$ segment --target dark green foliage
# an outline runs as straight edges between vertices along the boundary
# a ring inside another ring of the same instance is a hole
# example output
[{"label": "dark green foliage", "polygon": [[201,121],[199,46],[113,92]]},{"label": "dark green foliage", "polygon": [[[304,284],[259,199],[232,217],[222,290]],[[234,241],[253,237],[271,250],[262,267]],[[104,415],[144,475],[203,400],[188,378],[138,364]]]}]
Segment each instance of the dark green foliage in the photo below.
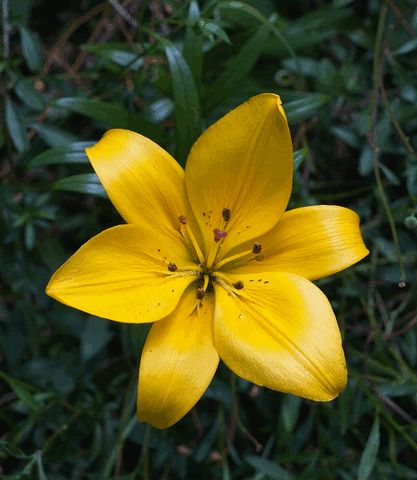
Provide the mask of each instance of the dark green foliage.
[{"label": "dark green foliage", "polygon": [[[0,61],[2,112],[0,179],[0,479],[15,479],[221,479],[344,480],[417,479],[417,333],[417,55],[417,6],[413,0],[359,2],[350,0],[310,2],[196,0],[124,2],[127,17],[117,17],[113,2],[3,2],[3,42]],[[348,387],[332,402],[320,404],[260,388],[232,375],[223,364],[195,409],[176,425],[163,432],[137,422],[135,411],[138,364],[149,325],[123,325],[91,316],[57,303],[43,292],[51,276],[79,246],[104,229],[122,222],[89,164],[84,149],[94,144],[108,128],[127,128],[145,135],[167,149],[183,166],[193,143],[202,131],[234,107],[263,91],[281,95],[292,133],[294,145],[294,187],[289,208],[322,203],[348,206],[359,214],[365,242],[371,253],[361,263],[316,283],[330,299],[341,327],[349,372]]]}]

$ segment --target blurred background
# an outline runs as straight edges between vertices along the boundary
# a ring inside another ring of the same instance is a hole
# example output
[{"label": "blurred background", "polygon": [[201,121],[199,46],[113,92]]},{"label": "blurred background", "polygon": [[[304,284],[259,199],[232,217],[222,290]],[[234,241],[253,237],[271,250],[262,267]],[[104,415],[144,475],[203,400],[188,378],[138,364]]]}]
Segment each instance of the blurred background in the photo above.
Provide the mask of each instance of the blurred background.
[{"label": "blurred background", "polygon": [[[2,0],[0,179],[0,478],[53,480],[190,479],[372,480],[417,479],[417,337],[417,215],[417,13],[415,0],[324,0],[180,1],[146,0],[103,1]],[[104,229],[123,222],[105,194],[84,152],[110,128],[126,128],[143,134],[167,149],[183,167],[191,146],[202,131],[233,108],[262,91],[280,94],[292,133],[295,155],[294,186],[289,208],[323,203],[347,206],[360,214],[363,238],[371,254],[352,268],[316,282],[330,300],[341,328],[349,373],[348,387],[335,401],[321,404],[262,388],[234,376],[222,363],[204,397],[178,424],[161,431],[136,421],[136,386],[141,350],[150,325],[124,325],[88,315],[52,300],[43,291],[53,272],[86,241]]]}]

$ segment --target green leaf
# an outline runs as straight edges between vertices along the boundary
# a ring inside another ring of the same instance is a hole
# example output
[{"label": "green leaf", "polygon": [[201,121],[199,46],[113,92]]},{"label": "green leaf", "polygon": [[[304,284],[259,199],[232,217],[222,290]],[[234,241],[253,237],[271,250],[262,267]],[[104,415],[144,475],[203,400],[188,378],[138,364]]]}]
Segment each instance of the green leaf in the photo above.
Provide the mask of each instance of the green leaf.
[{"label": "green leaf", "polygon": [[391,54],[395,56],[402,55],[410,52],[416,49],[417,47],[417,37],[406,42],[400,47],[392,52]]},{"label": "green leaf", "polygon": [[196,463],[200,463],[205,460],[213,449],[213,446],[218,434],[218,431],[220,427],[222,419],[222,415],[220,411],[214,424],[208,433],[204,437],[202,441],[196,450],[194,455],[194,459]]},{"label": "green leaf", "polygon": [[42,66],[43,62],[43,57],[40,45],[38,41],[32,32],[32,31],[22,25],[18,24],[19,29],[21,37],[21,42],[23,54],[29,69],[33,72],[38,72]]},{"label": "green leaf", "polygon": [[283,105],[287,118],[289,124],[293,124],[298,122],[303,119],[307,118],[317,113],[318,109],[329,101],[331,97],[329,95],[317,94],[312,94],[308,95],[306,94],[304,98],[287,103]]},{"label": "green leaf", "polygon": [[18,75],[14,72],[10,70],[8,73],[10,79],[14,85],[14,90],[16,94],[20,99],[24,103],[32,109],[36,111],[42,111],[46,107],[46,103],[41,95],[32,84],[32,83],[22,76]]},{"label": "green leaf", "polygon": [[52,190],[61,190],[82,193],[99,197],[106,198],[108,197],[96,174],[92,173],[90,174],[82,174],[64,178],[59,180],[52,185]]},{"label": "green leaf", "polygon": [[149,106],[143,113],[143,117],[150,122],[156,124],[160,123],[171,115],[175,108],[175,104],[171,98],[166,97],[156,101]]},{"label": "green leaf", "polygon": [[334,126],[330,128],[330,132],[337,136],[339,138],[345,143],[351,147],[359,149],[361,144],[360,143],[358,135],[351,129],[347,127],[341,126]]},{"label": "green leaf", "polygon": [[[281,26],[282,22],[280,22],[280,28],[278,28],[274,25],[277,21],[278,16],[274,14],[268,19],[257,10],[251,6],[241,2],[233,1],[225,1],[218,4],[217,7],[221,12],[224,9],[230,9],[240,13],[245,12],[260,22],[263,26],[267,26],[271,32],[275,35],[285,51],[298,63],[298,60],[291,42],[289,42],[286,35],[281,31],[282,27]],[[300,37],[301,36],[300,32],[297,32],[296,36]],[[313,32],[316,32],[317,28],[313,28]]]},{"label": "green leaf", "polygon": [[29,126],[35,130],[48,146],[53,147],[64,147],[74,143],[78,141],[78,137],[56,126],[44,123],[42,124],[37,124],[33,123]]},{"label": "green leaf", "polygon": [[280,413],[282,423],[284,430],[287,434],[291,434],[294,430],[295,426],[297,423],[302,402],[302,398],[289,394],[288,394],[283,397]]},{"label": "green leaf", "polygon": [[195,0],[191,0],[190,2],[188,14],[188,19],[192,21],[195,21],[199,19],[200,17],[200,9],[197,1]]},{"label": "green leaf", "polygon": [[25,226],[24,233],[24,237],[25,245],[28,250],[32,250],[34,246],[36,238],[36,234],[34,226],[32,222],[28,222]]},{"label": "green leaf", "polygon": [[9,375],[4,372],[0,371],[0,378],[3,378],[21,401],[26,405],[33,411],[37,413],[42,412],[42,407],[35,397],[31,393],[27,385],[23,382]]},{"label": "green leaf", "polygon": [[27,170],[37,167],[54,164],[88,164],[89,160],[84,150],[93,146],[97,142],[75,142],[69,144],[66,146],[52,148],[38,155],[29,162],[27,166]]},{"label": "green leaf", "polygon": [[232,45],[230,39],[224,29],[217,24],[213,21],[208,22],[202,19],[196,23],[203,33],[210,39],[214,39],[213,35],[216,35],[224,41],[230,45]]},{"label": "green leaf", "polygon": [[367,480],[371,473],[373,469],[377,458],[380,442],[380,427],[379,416],[376,414],[372,428],[360,460],[358,475],[357,480]]},{"label": "green leaf", "polygon": [[262,473],[268,477],[268,478],[280,480],[292,480],[293,476],[286,471],[283,467],[274,462],[261,457],[256,456],[252,455],[246,455],[244,458],[247,463],[251,466],[257,471]]},{"label": "green leaf", "polygon": [[14,144],[17,150],[21,153],[26,152],[29,148],[29,143],[27,139],[27,132],[23,120],[17,107],[13,102],[13,101],[6,97],[5,106],[5,117],[7,129]]},{"label": "green leaf", "polygon": [[263,44],[268,35],[270,30],[268,25],[262,25],[257,31],[243,46],[238,53],[230,62],[227,67],[218,79],[206,91],[203,101],[203,109],[206,114],[211,110],[233,94],[238,88],[243,80],[247,77],[249,73],[255,65],[259,57],[263,50]]},{"label": "green leaf", "polygon": [[[417,394],[417,385],[410,382],[405,384],[392,383],[378,384],[378,392],[383,395],[391,397],[399,397],[411,395],[414,396]],[[415,332],[413,329],[413,333],[415,336]],[[415,345],[413,345],[414,349],[415,351]]]},{"label": "green leaf", "polygon": [[81,354],[81,358],[83,362],[87,362],[95,356],[101,352],[101,350],[105,348],[108,343],[114,335],[114,333],[107,330],[102,326],[102,320],[100,324],[95,323],[94,319],[92,319],[86,323],[85,327],[81,336],[81,343],[80,348]]},{"label": "green leaf", "polygon": [[91,52],[100,57],[105,58],[123,67],[127,67],[131,70],[136,71],[143,65],[143,53],[137,50],[134,46],[119,42],[109,42],[102,44],[86,44],[81,46],[81,49],[87,51]]},{"label": "green leaf", "polygon": [[36,458],[37,465],[38,469],[38,474],[39,480],[48,480],[45,474],[42,462],[42,452],[43,451],[39,450],[34,453],[34,458]]},{"label": "green leaf", "polygon": [[391,183],[396,186],[399,186],[401,183],[397,176],[387,167],[381,163],[379,163],[379,167],[390,182]]},{"label": "green leaf", "polygon": [[281,61],[281,65],[286,69],[296,73],[300,73],[305,76],[317,77],[319,73],[319,63],[317,60],[307,57],[303,57],[299,56],[296,61],[292,58],[286,58]]},{"label": "green leaf", "polygon": [[[282,33],[290,44],[294,51],[302,51],[324,41],[328,40],[335,36],[335,29],[331,28],[324,28],[323,30],[312,32],[307,35],[300,34],[295,31],[284,30]],[[289,51],[279,38],[271,36],[265,41],[264,50],[264,54],[273,58],[284,58],[288,56]]]},{"label": "green leaf", "polygon": [[119,128],[132,130],[145,136],[158,143],[163,143],[166,136],[162,128],[152,124],[138,115],[118,105],[84,98],[74,97],[63,97],[52,103],[59,106],[102,122],[114,128]]},{"label": "green leaf", "polygon": [[294,171],[296,171],[307,157],[309,152],[308,148],[303,148],[293,153]]},{"label": "green leaf", "polygon": [[361,152],[359,159],[358,172],[360,176],[365,176],[369,174],[373,171],[374,167],[374,153],[372,149],[366,144],[365,144]]},{"label": "green leaf", "polygon": [[[202,74],[204,50],[203,49],[203,35],[197,34],[193,25],[188,24],[185,33],[185,38],[182,52],[184,59],[189,67],[198,88],[200,87]],[[191,24],[200,18],[200,12],[198,4],[195,0],[192,0],[189,7],[188,18]]]},{"label": "green leaf", "polygon": [[175,106],[176,128],[178,136],[178,157],[180,164],[184,165],[192,145],[201,133],[202,118],[201,113],[200,101],[195,82],[190,70],[181,53],[174,45],[165,41],[164,47],[171,73],[172,79],[172,84]]}]

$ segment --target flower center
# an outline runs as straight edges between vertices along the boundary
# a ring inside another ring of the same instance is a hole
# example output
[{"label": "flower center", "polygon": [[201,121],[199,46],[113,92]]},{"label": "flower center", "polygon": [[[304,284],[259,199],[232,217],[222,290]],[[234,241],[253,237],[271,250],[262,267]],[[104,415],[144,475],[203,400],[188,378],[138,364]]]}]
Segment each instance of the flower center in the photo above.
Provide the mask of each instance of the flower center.
[{"label": "flower center", "polygon": [[252,260],[261,260],[264,256],[258,255],[262,249],[261,243],[255,242],[252,249],[243,251],[235,255],[227,256],[221,260],[216,262],[224,240],[228,235],[227,231],[232,214],[229,208],[225,207],[221,213],[224,221],[221,231],[218,227],[213,230],[213,240],[206,258],[203,254],[201,249],[187,221],[187,218],[183,215],[179,217],[179,232],[191,252],[196,259],[196,268],[192,271],[188,268],[184,270],[171,261],[168,265],[168,270],[174,275],[197,275],[198,287],[196,293],[197,299],[201,301],[206,293],[210,293],[213,289],[212,282],[220,284],[229,291],[238,294],[239,291],[244,289],[244,285],[242,281],[232,282],[224,272],[224,266],[240,259],[245,263]]}]

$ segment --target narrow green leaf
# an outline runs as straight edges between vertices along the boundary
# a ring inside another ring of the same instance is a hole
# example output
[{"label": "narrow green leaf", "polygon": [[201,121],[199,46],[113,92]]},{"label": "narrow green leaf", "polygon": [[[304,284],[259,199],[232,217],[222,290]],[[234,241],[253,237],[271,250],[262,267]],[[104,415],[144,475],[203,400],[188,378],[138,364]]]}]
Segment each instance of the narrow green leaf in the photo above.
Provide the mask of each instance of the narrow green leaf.
[{"label": "narrow green leaf", "polygon": [[370,147],[366,144],[365,144],[361,152],[359,159],[358,172],[360,176],[365,176],[372,172],[374,168],[374,153]]},{"label": "narrow green leaf", "polygon": [[25,226],[24,233],[24,237],[25,245],[28,250],[32,250],[34,246],[36,238],[36,234],[34,226],[32,222],[28,222]]},{"label": "narrow green leaf", "polygon": [[357,480],[367,480],[371,473],[373,469],[377,458],[380,442],[380,426],[379,417],[380,416],[376,415],[372,428],[360,460],[358,475]]},{"label": "narrow green leaf", "polygon": [[105,58],[123,67],[127,67],[131,70],[136,71],[143,65],[143,54],[132,45],[120,42],[110,42],[102,44],[90,44],[82,45],[80,49],[91,52],[100,57]]},{"label": "narrow green leaf", "polygon": [[303,119],[307,118],[317,113],[318,109],[329,101],[331,97],[329,95],[317,94],[313,94],[309,95],[305,95],[305,97],[291,102],[286,103],[283,105],[287,118],[289,124],[293,124],[298,122]]},{"label": "narrow green leaf", "polygon": [[200,463],[205,460],[213,449],[213,445],[217,437],[219,428],[220,428],[222,418],[221,411],[217,416],[217,418],[214,424],[208,433],[204,437],[202,441],[196,450],[194,455],[194,459],[196,463]]},{"label": "narrow green leaf", "polygon": [[[413,396],[417,394],[417,385],[413,383],[409,382],[405,384],[392,383],[378,384],[378,391],[382,394],[391,397],[399,397],[411,395]],[[414,355],[415,356],[417,352],[416,347],[417,344],[413,344],[412,347]],[[415,330],[412,330],[414,337],[415,335]],[[403,343],[401,346],[405,345]]]},{"label": "narrow green leaf", "polygon": [[246,4],[242,2],[232,1],[223,1],[216,6],[220,11],[224,9],[229,9],[236,12],[244,12],[248,14],[265,26],[276,36],[283,47],[297,63],[298,60],[294,50],[291,44],[281,30],[274,25],[278,19],[276,14],[272,15],[270,19],[268,19],[257,10],[251,6]]},{"label": "narrow green leaf", "polygon": [[208,22],[202,19],[197,23],[203,33],[210,39],[214,39],[213,35],[216,35],[224,41],[230,45],[233,45],[224,29],[219,25],[213,21]]},{"label": "narrow green leaf", "polygon": [[150,122],[154,124],[159,124],[164,120],[171,115],[174,110],[175,104],[171,98],[166,97],[158,100],[151,104],[143,113],[144,118]]},{"label": "narrow green leaf", "polygon": [[357,134],[353,129],[348,127],[340,126],[336,125],[330,128],[330,132],[334,134],[348,145],[354,148],[360,149],[361,143]]},{"label": "narrow green leaf", "polygon": [[135,113],[131,112],[123,107],[109,103],[84,98],[74,97],[63,97],[53,103],[60,107],[66,108],[70,110],[93,119],[98,120],[114,128],[129,129],[148,137],[158,143],[163,143],[165,138],[165,134],[162,128],[149,122]]},{"label": "narrow green leaf", "polygon": [[34,455],[25,466],[21,473],[24,475],[30,475],[33,465],[37,462],[37,458],[35,453]]},{"label": "narrow green leaf", "polygon": [[83,362],[87,362],[103,350],[114,335],[114,333],[109,331],[104,327],[100,324],[96,324],[92,318],[90,321],[86,323],[81,336],[81,344],[80,346],[81,358]]},{"label": "narrow green leaf", "polygon": [[396,56],[405,54],[410,52],[416,49],[417,47],[417,38],[414,38],[406,42],[400,47],[392,52],[392,55]]},{"label": "narrow green leaf", "polygon": [[97,142],[75,142],[65,146],[52,148],[38,155],[29,162],[27,166],[27,170],[37,167],[54,164],[88,164],[89,160],[84,150],[92,146]]},{"label": "narrow green leaf", "polygon": [[287,434],[291,434],[294,430],[295,426],[297,423],[299,417],[299,413],[301,406],[301,398],[293,395],[288,394],[284,396],[281,407],[280,414],[281,419],[284,430]]},{"label": "narrow green leaf", "polygon": [[42,451],[38,451],[33,454],[37,456],[37,463],[39,480],[48,480],[45,474],[42,462]]},{"label": "narrow green leaf", "polygon": [[64,147],[74,143],[78,141],[78,137],[71,133],[64,130],[56,126],[47,124],[46,123],[40,124],[36,124],[34,123],[29,126],[35,130],[48,146],[53,147]]},{"label": "narrow green leaf", "polygon": [[211,87],[207,88],[203,103],[203,108],[205,113],[210,111],[229,97],[237,90],[241,83],[248,75],[256,63],[263,50],[263,45],[265,40],[269,34],[269,25],[262,25],[257,31],[245,44],[240,50],[238,54],[232,59],[226,69],[215,83]]},{"label": "narrow green leaf", "polygon": [[164,47],[171,73],[173,93],[175,105],[176,127],[178,135],[178,157],[180,164],[184,164],[192,145],[201,133],[202,118],[201,113],[200,101],[195,82],[189,67],[185,61],[181,53],[173,44],[164,42]]},{"label": "narrow green leaf", "polygon": [[293,153],[294,171],[296,171],[307,157],[309,152],[308,148],[303,148]]},{"label": "narrow green leaf", "polygon": [[17,107],[13,102],[13,101],[6,97],[5,106],[5,117],[7,129],[14,144],[17,150],[21,153],[26,152],[29,148],[29,143],[27,139],[27,132],[20,114]]},{"label": "narrow green leaf", "polygon": [[0,377],[4,379],[20,400],[26,405],[33,411],[38,413],[42,411],[42,407],[37,400],[31,393],[27,385],[23,382],[9,375],[4,372],[0,371]]},{"label": "narrow green leaf", "polygon": [[[203,50],[203,37],[195,31],[194,25],[188,24],[186,28],[183,49],[182,51],[184,59],[189,67],[198,88],[200,87],[201,81],[203,62],[204,51]],[[200,18],[200,12],[198,4],[195,0],[190,2],[188,17],[189,20],[192,24]]]},{"label": "narrow green leaf", "polygon": [[258,456],[250,455],[246,455],[244,458],[245,461],[257,471],[262,473],[268,477],[268,478],[280,480],[292,480],[293,476],[286,471],[287,470],[274,462]]},{"label": "narrow green leaf", "polygon": [[59,180],[52,185],[52,190],[60,190],[76,192],[95,196],[105,198],[107,198],[107,195],[96,174],[92,173],[90,174],[82,174],[64,178]]},{"label": "narrow green leaf", "polygon": [[24,77],[10,70],[8,73],[10,79],[14,85],[14,90],[16,94],[20,99],[24,103],[32,109],[36,111],[42,111],[46,107],[46,103],[41,95],[32,84],[31,82]]},{"label": "narrow green leaf", "polygon": [[20,24],[17,24],[19,29],[21,37],[21,42],[23,54],[29,69],[33,72],[38,72],[42,66],[43,62],[43,57],[40,45],[38,41],[32,32],[27,28]]},{"label": "narrow green leaf", "polygon": [[398,177],[387,167],[381,163],[379,163],[379,167],[390,182],[391,183],[396,186],[399,186],[401,183]]},{"label": "narrow green leaf", "polygon": [[189,7],[188,15],[188,19],[192,21],[195,21],[199,19],[200,17],[200,9],[197,1],[195,0],[191,0]]},{"label": "narrow green leaf", "polygon": [[[281,64],[284,68],[293,72],[300,73],[306,76],[317,77],[319,72],[319,62],[312,58],[298,56],[298,63],[292,58],[287,58],[282,60]],[[298,70],[300,66],[301,70]]]}]

